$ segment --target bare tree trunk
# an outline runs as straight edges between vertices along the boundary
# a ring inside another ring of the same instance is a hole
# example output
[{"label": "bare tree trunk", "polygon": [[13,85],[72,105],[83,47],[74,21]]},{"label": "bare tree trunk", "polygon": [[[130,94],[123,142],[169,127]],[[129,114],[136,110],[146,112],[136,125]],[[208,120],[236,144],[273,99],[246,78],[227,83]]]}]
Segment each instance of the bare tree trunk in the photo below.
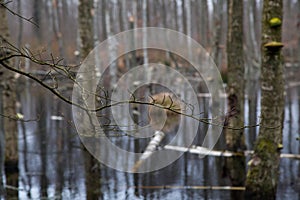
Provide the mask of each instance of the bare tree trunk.
[{"label": "bare tree trunk", "polygon": [[[20,48],[21,48],[22,43],[23,29],[23,21],[20,17],[19,19],[19,31],[18,29],[19,33],[18,32],[17,47]],[[18,0],[17,2],[18,6],[17,4],[17,9],[19,14],[22,15],[22,10],[21,8],[22,4],[21,0]],[[19,63],[18,60],[20,59],[16,59],[17,64]]]},{"label": "bare tree trunk", "polygon": [[[47,128],[48,130],[47,121],[48,120],[45,115],[40,121],[39,121],[37,130],[39,131],[36,135],[38,139],[37,144],[39,145],[40,151],[40,162],[41,160],[40,167],[39,165],[41,174],[39,178],[40,178],[40,197],[43,198],[48,198],[48,191],[49,181],[47,175],[48,155],[47,146],[48,140],[47,142]],[[45,96],[40,96],[38,100],[38,108],[40,111],[43,110],[44,106],[48,104],[49,102]],[[46,131],[42,131],[42,130],[46,130]]]},{"label": "bare tree trunk", "polygon": [[201,16],[200,23],[201,21],[200,32],[198,34],[200,33],[200,41],[204,48],[207,48],[208,44],[210,44],[208,40],[208,28],[209,18],[207,0],[202,0],[201,3]]},{"label": "bare tree trunk", "polygon": [[124,28],[127,27],[126,24],[127,19],[126,14],[126,0],[119,0],[118,3],[118,16],[119,26],[120,32],[121,32],[127,29],[128,28]]},{"label": "bare tree trunk", "polygon": [[93,18],[92,13],[93,5],[93,1],[84,0],[80,0],[79,3],[78,7],[79,33],[81,42],[80,46],[81,52],[81,58],[84,59],[94,47],[94,43],[93,39],[94,35],[93,28]]},{"label": "bare tree trunk", "polygon": [[[4,199],[5,195],[4,180],[4,164],[5,144],[5,140],[4,131],[2,127],[3,127],[4,123],[2,119],[0,121],[0,155],[0,199]],[[0,99],[0,113],[3,113],[2,104],[2,99]],[[3,95],[2,90],[3,92],[3,88],[1,87],[0,87],[0,94],[1,98]]]},{"label": "bare tree trunk", "polygon": [[[168,9],[166,5],[167,1],[162,0],[160,3],[161,7],[161,12],[160,17],[163,18],[159,21],[162,21],[162,27],[165,28],[171,28],[168,26],[167,19],[167,14],[169,9]],[[167,62],[170,58],[170,52],[166,51],[165,54],[165,59]],[[149,73],[148,79],[148,81],[150,76],[151,78],[151,76]],[[167,35],[164,36],[167,37]]]},{"label": "bare tree trunk", "polygon": [[[80,41],[81,59],[83,60],[89,53],[93,49],[94,45],[94,41],[93,40],[94,36],[93,25],[93,13],[92,15],[94,1],[88,0],[79,0],[78,11],[79,29]],[[96,199],[100,198],[101,193],[100,186],[101,186],[100,167],[99,162],[85,149],[83,154],[85,161],[85,171],[86,175],[85,179],[86,185],[86,191],[87,199]],[[91,77],[91,74],[87,74],[86,77]]]},{"label": "bare tree trunk", "polygon": [[[52,8],[53,6],[52,13],[53,31],[55,36],[58,43],[58,47],[59,53],[60,58],[64,58],[65,58],[64,47],[63,36],[60,25],[59,10],[59,4],[58,0],[53,0],[52,3]],[[66,60],[64,59],[63,62],[63,64],[66,64]]]},{"label": "bare tree trunk", "polygon": [[[228,22],[227,45],[228,71],[228,85],[227,89],[228,95],[228,110],[229,114],[228,119],[228,126],[237,128],[244,126],[244,70],[243,47],[243,2],[239,0],[228,0]],[[228,150],[243,150],[245,147],[243,129],[240,130],[226,129],[226,143]]]},{"label": "bare tree trunk", "polygon": [[173,0],[173,2],[172,2],[174,5],[173,4],[174,8],[174,16],[173,14],[174,20],[173,18],[174,24],[174,30],[178,31],[178,22],[177,13],[178,13],[177,9],[178,11],[177,0]]},{"label": "bare tree trunk", "polygon": [[42,27],[41,29],[42,21],[42,9],[43,1],[41,0],[34,0],[33,5],[33,19],[35,22],[39,27],[34,27],[34,31],[35,35],[38,40],[38,42],[41,42],[42,40]]},{"label": "bare tree trunk", "polygon": [[[2,92],[2,99],[3,113],[0,113],[4,116],[2,119],[4,135],[0,138],[5,138],[5,143],[3,140],[2,144],[5,150],[4,154],[4,158],[6,177],[6,184],[18,187],[18,137],[16,115],[16,81],[14,75],[14,73],[5,69],[0,65],[0,85]],[[10,36],[7,22],[6,9],[0,5],[0,57],[4,57],[9,55],[9,46]],[[17,197],[18,192],[9,190],[7,194],[10,198],[13,197],[13,198]],[[12,59],[5,62],[5,64],[13,66]],[[0,0],[0,4],[5,1]]]},{"label": "bare tree trunk", "polygon": [[115,23],[116,18],[115,13],[116,13],[115,8],[115,4],[114,0],[108,0],[107,4],[107,8],[105,12],[106,26],[107,37],[111,39],[108,42],[108,49],[110,62],[111,64],[109,68],[110,76],[111,83],[110,84],[112,88],[116,85],[117,81],[117,65],[115,61],[114,63],[114,58],[116,58],[116,56],[117,48],[116,50],[117,45],[115,39],[111,36],[113,36],[114,32],[116,32],[116,25],[115,27],[116,21]]},{"label": "bare tree trunk", "polygon": [[185,33],[187,33],[187,28],[186,21],[187,23],[186,16],[185,1],[188,1],[186,0],[181,0],[181,5],[182,11],[181,9],[182,13],[181,15],[182,19],[182,25],[183,31],[182,29],[183,33],[187,34]]},{"label": "bare tree trunk", "polygon": [[[298,18],[297,16],[298,20],[297,24],[298,34],[300,30],[300,0],[298,0],[297,4],[298,10],[298,16],[297,14]],[[300,35],[299,33],[298,36],[298,52],[300,52]],[[297,58],[296,58],[298,62],[298,66],[299,66],[300,60],[300,55],[299,53]]]},{"label": "bare tree trunk", "polygon": [[[184,7],[186,15],[185,16],[186,21],[183,23],[185,23],[186,31],[187,32],[185,32],[187,36],[192,37],[192,29],[191,20],[192,22],[191,15],[191,1],[189,0],[185,0],[184,3],[185,3]],[[191,42],[192,41],[188,40],[188,58],[191,59],[192,59],[191,56],[192,52],[191,51]]]},{"label": "bare tree trunk", "polygon": [[[243,48],[243,1],[237,0],[228,0],[228,21],[227,44],[228,73],[228,85],[227,89],[228,97],[228,114],[226,124],[228,126],[236,128],[243,127],[244,125],[244,71]],[[241,156],[242,157],[232,157],[226,159],[227,169],[229,177],[233,186],[243,186],[245,181],[245,157]],[[237,152],[242,151],[246,148],[245,146],[244,131],[243,129],[237,130],[229,129],[225,129],[226,141],[226,145],[228,150]],[[231,193],[232,199],[240,199],[244,196],[242,191],[232,191]]]},{"label": "bare tree trunk", "polygon": [[223,7],[224,1],[219,1],[221,2],[214,1],[213,4],[213,22],[214,30],[212,30],[213,34],[212,45],[212,57],[214,60],[214,61],[219,68],[221,67],[222,57],[221,47],[222,39],[222,32],[224,32],[224,30],[222,26],[222,24],[224,16]]},{"label": "bare tree trunk", "polygon": [[[148,26],[147,23],[148,22],[147,18],[148,14],[147,16],[147,9],[148,11],[147,7],[148,5],[147,0],[143,0],[142,4],[143,16],[142,14],[143,18],[143,28],[146,28]],[[147,48],[144,48],[143,50],[143,54],[144,64],[148,64],[148,53]],[[143,31],[143,46],[146,47],[147,45],[147,32],[145,31]],[[149,80],[148,78],[147,80]]]},{"label": "bare tree trunk", "polygon": [[108,9],[107,5],[106,0],[102,0],[101,3],[102,3],[101,6],[101,12],[102,18],[101,16],[102,28],[102,41],[107,39],[106,23],[106,9]]},{"label": "bare tree trunk", "polygon": [[53,6],[51,1],[47,1],[46,3],[45,1],[44,9],[45,13],[44,14],[47,19],[47,22],[45,22],[49,25],[44,29],[46,30],[45,33],[46,31],[45,37],[47,37],[47,42],[48,46],[51,46],[53,42],[54,37],[53,36],[52,34],[54,34],[53,26],[54,22],[53,21],[53,16],[52,18],[53,14],[51,13],[55,12],[53,10]]},{"label": "bare tree trunk", "polygon": [[247,174],[246,189],[246,197],[254,199],[275,199],[279,174],[280,150],[282,147],[282,134],[284,111],[284,89],[283,70],[281,50],[282,45],[281,40],[281,24],[283,16],[282,11],[282,0],[265,0],[263,5],[262,34],[262,55],[261,90],[261,119],[259,135],[258,139],[254,148],[254,154],[252,158],[249,162],[249,170]]},{"label": "bare tree trunk", "polygon": [[[257,123],[257,112],[258,100],[259,82],[259,78],[261,61],[260,54],[261,56],[260,47],[260,37],[257,33],[262,28],[258,28],[261,26],[261,18],[259,21],[257,18],[262,16],[257,16],[257,10],[259,10],[258,6],[256,1],[245,1],[244,10],[244,34],[245,50],[246,54],[244,54],[245,62],[245,70],[246,84],[245,86],[246,94],[248,97],[248,105],[249,109],[248,116],[248,124],[253,125]],[[257,129],[255,128],[247,129],[245,134],[248,138],[249,144],[248,148],[253,150],[253,143],[256,139]],[[253,27],[250,30],[249,27]]]},{"label": "bare tree trunk", "polygon": [[[93,37],[94,41],[94,45],[95,47],[99,45],[99,31],[98,27],[99,21],[98,19],[99,15],[99,0],[94,0],[94,11],[95,9],[94,16],[93,24],[94,30],[93,29],[94,33],[93,31],[94,36]],[[100,75],[100,60],[99,56],[98,56],[100,52],[99,53],[99,48],[96,48],[95,51],[95,73],[96,77],[100,77],[101,73]]]}]

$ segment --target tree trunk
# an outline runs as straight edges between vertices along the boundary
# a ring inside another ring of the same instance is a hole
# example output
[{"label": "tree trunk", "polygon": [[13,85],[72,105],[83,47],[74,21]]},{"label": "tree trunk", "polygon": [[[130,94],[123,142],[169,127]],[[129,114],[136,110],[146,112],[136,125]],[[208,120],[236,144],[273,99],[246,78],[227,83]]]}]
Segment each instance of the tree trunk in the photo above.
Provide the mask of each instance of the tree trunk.
[{"label": "tree trunk", "polygon": [[188,1],[186,0],[181,0],[182,2],[182,6],[181,4],[182,8],[182,16],[181,14],[182,19],[182,23],[183,33],[186,34],[187,33],[186,16],[185,1]]},{"label": "tree trunk", "polygon": [[202,0],[201,3],[201,25],[199,26],[200,28],[200,39],[201,43],[205,49],[206,48],[207,48],[210,43],[209,44],[208,37],[208,31],[209,15],[208,4],[207,0]]},{"label": "tree trunk", "polygon": [[37,26],[33,27],[34,29],[34,33],[36,37],[38,40],[38,42],[41,42],[42,40],[42,14],[43,8],[42,10],[43,2],[42,0],[34,0],[33,5],[33,19],[38,26],[37,28]]},{"label": "tree trunk", "polygon": [[93,14],[92,16],[93,8],[93,1],[89,0],[79,0],[78,11],[79,28],[79,32],[81,43],[80,50],[81,48],[81,58],[84,59],[94,47],[93,34]]},{"label": "tree trunk", "polygon": [[[4,158],[5,150],[4,152],[5,146],[5,141],[4,130],[2,129],[3,125],[3,120],[0,120],[0,153],[0,199],[4,199],[5,190],[4,185]],[[2,104],[2,99],[0,99],[0,113],[3,113]],[[0,94],[1,98],[3,94],[2,92],[3,88],[1,86],[0,89]]]},{"label": "tree trunk", "polygon": [[[244,126],[244,71],[243,48],[243,1],[237,0],[228,0],[228,22],[227,45],[228,73],[228,84],[227,88],[228,98],[228,113],[226,123],[226,125],[230,127],[239,128]],[[242,155],[241,157],[232,157],[226,159],[226,169],[232,184],[232,186],[243,186],[245,181],[245,159]],[[226,145],[228,150],[237,152],[242,151],[245,149],[244,129],[236,130],[228,128],[230,129],[225,129]],[[241,199],[243,196],[243,191],[231,191],[232,199]]]},{"label": "tree trunk", "polygon": [[[243,48],[243,2],[238,0],[228,0],[228,22],[227,45],[228,71],[228,84],[227,88],[228,98],[228,126],[238,128],[244,126],[244,71]],[[245,145],[244,138],[243,129],[239,130],[226,129],[226,143],[228,150],[234,151],[239,150],[245,149]]]},{"label": "tree trunk", "polygon": [[[246,118],[248,118],[248,124],[253,125],[257,123],[258,98],[259,84],[260,69],[261,63],[261,53],[260,49],[261,39],[261,14],[260,3],[253,1],[247,1],[244,5],[244,33],[245,50],[246,54],[244,54],[245,62],[245,75],[246,79],[245,92],[248,97],[248,104],[249,110],[248,115],[246,112]],[[253,144],[256,139],[257,132],[257,128],[251,128],[244,131],[249,142],[248,149],[253,149],[254,144]],[[250,31],[249,27],[253,27]]]},{"label": "tree trunk", "polygon": [[[5,139],[5,145],[3,141],[1,145],[5,146],[4,158],[6,175],[6,184],[18,187],[18,148],[17,125],[17,121],[15,120],[16,114],[16,81],[14,75],[14,73],[5,69],[0,65],[0,86],[2,90],[1,98],[2,98],[3,113],[1,113],[4,117],[2,118],[3,122],[3,129],[5,136],[0,137]],[[0,57],[4,57],[9,55],[9,49],[8,51],[9,44],[7,43],[10,39],[9,31],[7,22],[6,9],[0,5]],[[12,191],[8,191],[7,195],[11,197],[17,197],[17,192]],[[5,61],[7,65],[13,66],[12,59]],[[0,4],[4,2],[3,0],[0,0]]]},{"label": "tree trunk", "polygon": [[[297,5],[298,9],[298,13],[297,18],[298,18],[297,27],[298,33],[300,30],[300,0],[298,0]],[[298,36],[298,52],[300,52],[300,33]],[[299,65],[300,62],[300,55],[299,53],[297,58],[296,58]]]},{"label": "tree trunk", "polygon": [[222,43],[222,32],[224,32],[225,26],[224,28],[223,18],[227,17],[226,16],[223,11],[223,7],[224,1],[219,1],[221,2],[215,1],[213,1],[213,27],[214,27],[212,31],[213,32],[213,36],[212,53],[212,57],[217,66],[220,69],[222,62],[222,54],[221,50],[222,50],[220,47]]},{"label": "tree trunk", "polygon": [[[85,59],[86,57],[94,47],[94,43],[93,18],[92,11],[93,13],[93,1],[89,0],[80,0],[78,7],[79,32],[80,38],[80,46],[81,60]],[[100,167],[99,162],[85,149],[83,153],[85,161],[85,170],[86,178],[85,176],[86,187],[86,191],[87,199],[99,199],[101,194]],[[86,74],[87,78],[91,78],[91,74]]]},{"label": "tree trunk", "polygon": [[[59,11],[60,7],[58,4],[59,4],[58,0],[53,0],[52,3],[52,16],[53,28],[53,32],[55,36],[56,40],[54,40],[58,42],[58,49],[60,58],[65,58],[64,48],[65,46],[63,39],[63,33],[61,29],[61,23],[59,15]],[[62,61],[65,66],[66,64],[66,59],[65,59]]]},{"label": "tree trunk", "polygon": [[283,70],[281,50],[282,44],[281,39],[282,5],[282,0],[265,0],[263,6],[262,33],[262,59],[261,82],[261,119],[259,136],[254,148],[254,154],[252,158],[249,162],[249,170],[247,174],[246,189],[246,197],[254,199],[275,199],[279,172],[280,150],[282,147],[282,134],[284,111],[284,89]]}]

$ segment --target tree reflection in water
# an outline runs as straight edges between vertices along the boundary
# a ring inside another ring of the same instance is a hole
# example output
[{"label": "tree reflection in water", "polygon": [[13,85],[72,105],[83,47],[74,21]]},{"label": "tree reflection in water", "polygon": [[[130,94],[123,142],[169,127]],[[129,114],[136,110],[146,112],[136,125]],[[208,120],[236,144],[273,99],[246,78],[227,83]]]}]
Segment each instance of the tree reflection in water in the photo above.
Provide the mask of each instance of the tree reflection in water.
[{"label": "tree reflection in water", "polygon": [[[85,199],[87,195],[85,185],[85,174],[84,161],[79,139],[72,123],[71,107],[58,100],[41,88],[33,85],[31,88],[21,89],[19,94],[22,107],[20,109],[26,118],[35,119],[38,115],[40,120],[29,122],[19,122],[20,169],[19,180],[19,195],[20,199],[56,198],[61,199]],[[227,177],[222,177],[223,158],[217,157],[207,157],[200,160],[197,155],[185,154],[172,164],[160,170],[143,174],[135,174],[120,172],[105,166],[101,164],[101,195],[100,199],[193,199],[230,199],[230,191],[220,190],[201,190],[191,189],[183,186],[225,186],[228,182]],[[287,97],[284,136],[284,153],[299,153],[300,145],[296,138],[299,131],[300,86],[289,88]],[[299,176],[300,172],[299,162],[285,158],[281,160],[280,181],[277,194],[279,199],[294,199],[300,196]],[[122,148],[132,150],[134,141],[126,136],[110,139],[116,143]],[[200,134],[195,138],[195,144],[200,145],[204,137]],[[208,109],[202,104],[208,104],[208,99],[202,98],[201,110]],[[201,124],[199,129],[203,131],[207,129],[207,125]],[[140,152],[144,151],[142,146],[148,142],[140,142]],[[54,118],[50,116],[59,116],[62,118]],[[254,143],[248,139],[247,144]],[[166,186],[175,186],[170,189]]]}]

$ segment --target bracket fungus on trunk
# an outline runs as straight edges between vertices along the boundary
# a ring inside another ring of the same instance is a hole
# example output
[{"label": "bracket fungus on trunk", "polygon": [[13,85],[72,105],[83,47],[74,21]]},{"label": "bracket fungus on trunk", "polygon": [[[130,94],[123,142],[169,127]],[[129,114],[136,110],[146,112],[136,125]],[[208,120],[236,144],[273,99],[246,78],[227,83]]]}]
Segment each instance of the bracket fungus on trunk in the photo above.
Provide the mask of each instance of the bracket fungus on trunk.
[{"label": "bracket fungus on trunk", "polygon": [[264,45],[264,46],[268,51],[273,52],[277,52],[284,46],[283,43],[274,41],[270,42],[269,42]]}]

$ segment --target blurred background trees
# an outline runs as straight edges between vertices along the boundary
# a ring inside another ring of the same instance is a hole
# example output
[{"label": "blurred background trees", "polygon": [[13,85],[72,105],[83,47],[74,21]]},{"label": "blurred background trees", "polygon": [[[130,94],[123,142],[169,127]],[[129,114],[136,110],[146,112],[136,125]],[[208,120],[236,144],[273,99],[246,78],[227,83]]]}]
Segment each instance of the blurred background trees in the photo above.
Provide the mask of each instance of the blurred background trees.
[{"label": "blurred background trees", "polygon": [[[282,73],[280,53],[274,55],[279,59],[267,60],[268,48],[261,48],[261,44],[266,45],[261,39],[262,26],[266,27],[267,22],[263,16],[263,3],[273,2],[269,0],[243,1],[244,6],[235,8],[240,12],[235,12],[233,0],[108,0],[31,0],[23,1],[17,0],[4,5],[33,22],[29,23],[1,7],[1,47],[7,47],[6,40],[10,41],[19,48],[42,61],[48,61],[70,66],[70,74],[76,72],[76,68],[94,46],[116,33],[133,28],[149,26],[170,28],[184,33],[199,42],[214,59],[229,89],[229,100],[234,99],[233,104],[229,104],[229,111],[240,111],[236,117],[228,120],[232,126],[263,124],[265,128],[274,125],[269,114],[260,121],[259,111],[269,111],[268,105],[274,100],[281,105],[283,100],[283,83],[279,76],[269,80],[264,79],[274,72],[276,76]],[[115,193],[122,193],[121,185],[134,186],[134,192],[126,191],[125,195],[133,197],[147,196],[149,191],[138,187],[144,184],[185,184],[226,185],[237,174],[224,173],[222,167],[227,163],[221,158],[206,158],[200,161],[191,156],[186,156],[171,167],[149,175],[125,175],[111,170],[101,165],[101,171],[91,156],[85,162],[75,167],[83,152],[78,153],[79,140],[74,135],[69,109],[66,104],[58,103],[57,98],[43,92],[42,88],[38,88],[37,95],[27,95],[35,93],[35,83],[24,83],[22,78],[0,67],[2,103],[1,113],[4,117],[1,123],[1,149],[3,154],[5,140],[7,149],[5,156],[1,156],[1,162],[12,160],[16,167],[16,161],[21,160],[20,168],[22,172],[19,176],[21,185],[27,193],[28,198],[35,195],[34,183],[39,184],[41,192],[40,197],[51,196],[51,184],[55,186],[56,195],[61,197],[64,189],[69,191],[66,185],[75,181],[77,185],[70,188],[85,188],[86,196],[90,198],[102,197],[104,190],[110,198],[116,198]],[[271,132],[263,136],[264,132],[271,131],[260,128],[261,133],[257,144],[254,146],[258,133],[258,128],[252,128],[227,132],[227,138],[221,137],[218,149],[226,149],[243,152],[246,144],[249,150],[255,149],[255,153],[259,154],[260,142],[271,137],[277,145],[271,149],[276,150],[272,166],[272,172],[278,171],[279,150],[284,143],[286,153],[299,153],[299,142],[295,140],[299,131],[299,90],[300,35],[300,0],[285,0],[282,5],[283,12],[282,30],[271,28],[277,32],[269,36],[276,41],[282,40],[284,47],[282,51],[284,58],[285,78],[289,81],[285,84],[286,92],[286,109],[284,136],[283,141],[280,140],[280,133]],[[141,64],[149,61],[165,63],[192,76],[196,81],[205,117],[209,117],[209,101],[205,96],[205,89],[193,75],[188,64],[178,57],[174,58],[168,52],[162,53],[149,50],[133,52],[118,61],[108,75],[116,78],[136,64]],[[50,70],[44,65],[21,56],[6,62],[17,69],[42,76],[45,81],[53,80],[55,68]],[[298,191],[299,164],[291,161],[283,161],[281,167],[285,169],[282,176],[279,176],[279,188],[289,187]],[[269,95],[260,90],[260,74],[270,61],[278,67],[275,71],[263,71],[261,75],[263,85],[269,87],[277,81],[279,90]],[[40,114],[39,126],[18,121],[16,110],[29,116]],[[223,197],[226,192],[204,191],[199,195],[204,198]],[[70,84],[58,84],[59,94],[70,95]],[[121,136],[121,140],[115,139],[122,147],[131,149],[132,142]],[[18,182],[10,182],[8,178],[6,184],[14,185],[14,198],[18,193]],[[198,198],[198,192],[186,192],[187,196]],[[278,114],[283,112],[282,107],[277,109],[277,104],[271,104]],[[1,48],[0,57],[7,55],[7,48]],[[195,140],[195,145],[201,144],[201,133]],[[168,177],[168,174],[173,174],[176,169],[181,176]],[[36,172],[42,173],[39,181],[34,177]],[[275,115],[275,120],[282,121],[284,117]],[[85,171],[85,178],[79,175],[81,170]],[[236,20],[239,26],[228,23]],[[208,126],[202,125],[201,130],[207,130]],[[113,48],[108,50],[112,54],[117,50]],[[134,150],[143,151],[142,145],[134,145],[142,147]],[[57,151],[57,157],[53,156],[52,150]],[[39,151],[35,152],[31,147],[38,147]],[[271,188],[275,194],[276,183]],[[83,178],[85,182],[85,187],[80,184]],[[37,154],[38,159],[32,155],[33,151]],[[31,165],[31,160],[35,160],[36,165]],[[260,107],[260,96],[262,96],[262,107]],[[230,182],[237,186],[244,181],[236,183]],[[271,157],[273,152],[269,152],[267,158]],[[61,170],[65,163],[66,171]],[[95,185],[93,178],[99,181]],[[2,163],[0,171],[4,171]],[[154,193],[159,198],[161,194]],[[256,156],[251,160],[257,161]],[[78,177],[74,178],[74,171]],[[8,28],[11,34],[9,39]],[[245,164],[243,159],[241,167]],[[19,131],[17,136],[17,126]]]}]

